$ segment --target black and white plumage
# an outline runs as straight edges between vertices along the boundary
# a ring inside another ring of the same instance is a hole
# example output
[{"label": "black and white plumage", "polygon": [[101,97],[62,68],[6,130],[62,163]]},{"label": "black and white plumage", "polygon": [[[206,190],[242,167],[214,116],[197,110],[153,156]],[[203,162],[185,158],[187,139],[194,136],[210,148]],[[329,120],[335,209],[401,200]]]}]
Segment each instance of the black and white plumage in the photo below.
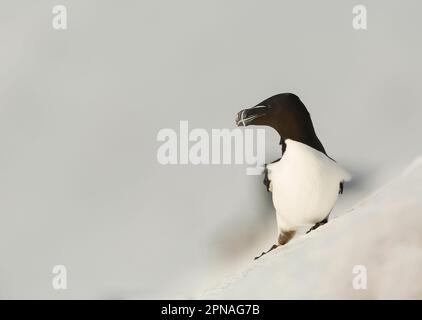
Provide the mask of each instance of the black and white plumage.
[{"label": "black and white plumage", "polygon": [[314,225],[312,230],[328,221],[328,217],[339,195],[343,190],[343,182],[351,180],[351,175],[343,169],[331,158],[327,154],[314,129],[310,115],[303,103],[295,94],[285,93],[268,98],[254,107],[240,111],[236,120],[237,125],[263,125],[272,127],[278,132],[281,138],[280,143],[282,147],[282,158],[266,166],[264,182],[273,197],[273,202],[276,212],[279,235],[278,242],[269,251],[288,242],[294,235],[297,229],[310,224]]}]

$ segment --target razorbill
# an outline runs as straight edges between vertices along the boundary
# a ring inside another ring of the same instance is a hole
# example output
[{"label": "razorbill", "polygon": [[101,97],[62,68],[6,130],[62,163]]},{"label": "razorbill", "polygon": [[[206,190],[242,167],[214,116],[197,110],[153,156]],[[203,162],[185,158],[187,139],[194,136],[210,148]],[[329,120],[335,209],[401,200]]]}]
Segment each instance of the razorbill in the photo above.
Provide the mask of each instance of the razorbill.
[{"label": "razorbill", "polygon": [[289,93],[283,93],[271,97],[251,108],[242,110],[237,114],[236,123],[239,126],[260,125],[272,127],[277,131],[281,138],[280,143],[282,147],[282,157],[265,167],[264,183],[268,191],[272,192],[273,203],[275,207],[279,234],[277,243],[272,246],[268,251],[261,254],[262,255],[290,241],[300,227],[308,225],[314,225],[308,232],[326,223],[339,194],[343,192],[343,182],[351,180],[351,175],[343,169],[331,158],[327,154],[321,142],[316,135],[310,115],[304,104],[296,95]]}]

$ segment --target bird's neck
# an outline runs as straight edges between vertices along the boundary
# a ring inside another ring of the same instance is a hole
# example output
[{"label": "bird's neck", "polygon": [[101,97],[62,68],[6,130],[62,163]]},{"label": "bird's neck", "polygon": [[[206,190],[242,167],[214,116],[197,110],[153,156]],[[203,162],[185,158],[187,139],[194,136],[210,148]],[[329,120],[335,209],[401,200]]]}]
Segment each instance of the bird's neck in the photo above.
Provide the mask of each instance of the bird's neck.
[{"label": "bird's neck", "polygon": [[282,156],[286,151],[287,147],[286,140],[288,139],[299,142],[303,143],[316,150],[319,151],[328,156],[322,144],[316,135],[315,133],[314,135],[304,136],[294,136],[286,138],[282,137],[281,138],[280,143],[282,151]]},{"label": "bird's neck", "polygon": [[321,152],[327,155],[326,151],[321,142],[318,138],[315,132],[310,116],[303,121],[295,121],[285,122],[281,125],[273,127],[279,134],[281,138],[280,144],[282,145],[282,152],[284,153],[286,149],[285,140],[290,139],[307,145],[312,148]]}]

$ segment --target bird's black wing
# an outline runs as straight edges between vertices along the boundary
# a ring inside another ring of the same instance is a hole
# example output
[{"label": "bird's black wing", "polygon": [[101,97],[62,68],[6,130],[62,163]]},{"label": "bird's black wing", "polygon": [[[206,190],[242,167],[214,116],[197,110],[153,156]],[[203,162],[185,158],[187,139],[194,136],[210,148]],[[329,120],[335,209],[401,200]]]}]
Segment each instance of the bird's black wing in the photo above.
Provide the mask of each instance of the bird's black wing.
[{"label": "bird's black wing", "polygon": [[339,194],[343,194],[343,184],[345,183],[341,182],[340,181],[339,188]]},{"label": "bird's black wing", "polygon": [[[271,181],[268,176],[268,172],[267,165],[265,165],[264,174],[264,178],[263,182],[266,187],[267,191],[270,192],[270,185]],[[282,158],[280,158],[276,160],[272,162],[271,163],[271,164],[279,161]]]}]

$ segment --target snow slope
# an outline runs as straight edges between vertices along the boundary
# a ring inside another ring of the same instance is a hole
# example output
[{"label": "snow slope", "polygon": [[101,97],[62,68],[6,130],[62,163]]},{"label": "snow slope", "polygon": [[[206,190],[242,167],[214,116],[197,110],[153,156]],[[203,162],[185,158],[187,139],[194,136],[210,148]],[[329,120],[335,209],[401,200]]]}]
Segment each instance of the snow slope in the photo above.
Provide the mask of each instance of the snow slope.
[{"label": "snow slope", "polygon": [[[383,299],[422,298],[422,157],[419,157],[397,178],[350,209],[346,213],[307,235],[296,238],[288,244],[253,262],[236,276],[218,287],[203,293],[199,298],[217,299]],[[367,289],[355,290],[352,285],[354,279],[357,275],[353,273],[353,267],[362,264],[367,270]]]}]

